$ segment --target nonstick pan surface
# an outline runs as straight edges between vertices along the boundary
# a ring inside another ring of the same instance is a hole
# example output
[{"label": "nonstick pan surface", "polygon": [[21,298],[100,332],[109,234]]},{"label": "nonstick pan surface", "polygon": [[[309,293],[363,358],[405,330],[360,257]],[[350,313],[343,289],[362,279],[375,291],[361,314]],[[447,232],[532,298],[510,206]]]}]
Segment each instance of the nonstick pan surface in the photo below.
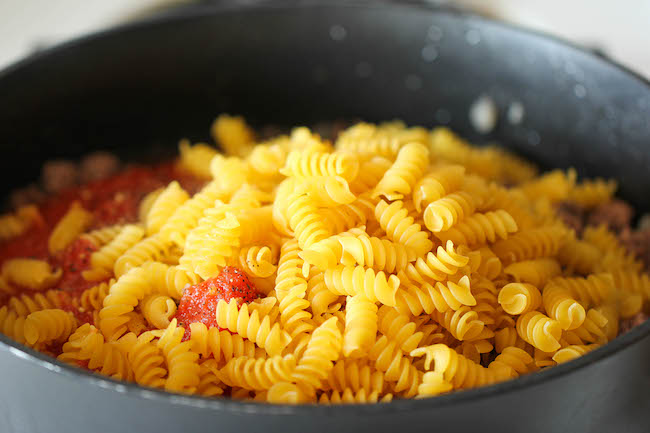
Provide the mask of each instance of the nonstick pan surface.
[{"label": "nonstick pan surface", "polygon": [[[0,73],[0,135],[5,156],[0,161],[4,192],[35,179],[43,161],[57,157],[75,157],[99,147],[134,157],[171,155],[179,138],[207,139],[208,125],[218,112],[241,113],[257,124],[309,124],[324,120],[361,118],[370,122],[400,118],[411,124],[446,125],[475,142],[497,141],[545,167],[576,167],[581,175],[615,177],[621,186],[621,195],[642,211],[650,209],[648,170],[650,158],[650,88],[645,80],[593,54],[550,38],[473,16],[416,4],[335,2],[247,2],[243,4],[222,3],[191,8],[76,40],[33,56]],[[392,432],[401,430],[474,431],[648,431],[650,416],[650,323],[646,323],[603,347],[571,363],[505,383],[424,400],[406,400],[380,405],[334,407],[280,406],[175,395],[110,380],[64,365],[0,336],[0,432],[23,432],[356,431]],[[477,134],[469,121],[468,109],[482,94],[490,97],[499,109],[499,121],[488,135]],[[508,121],[507,111],[515,103],[525,107],[521,122]]]}]

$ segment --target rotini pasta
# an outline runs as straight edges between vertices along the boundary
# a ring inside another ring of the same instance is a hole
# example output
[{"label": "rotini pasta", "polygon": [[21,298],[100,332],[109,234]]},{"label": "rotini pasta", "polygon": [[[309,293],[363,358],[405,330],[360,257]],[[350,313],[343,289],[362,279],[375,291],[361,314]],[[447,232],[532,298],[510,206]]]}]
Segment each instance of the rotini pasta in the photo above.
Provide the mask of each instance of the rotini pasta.
[{"label": "rotini pasta", "polygon": [[93,215],[84,209],[79,202],[73,202],[68,211],[53,229],[48,241],[48,247],[51,254],[55,254],[62,251],[82,233],[85,232],[92,222]]}]

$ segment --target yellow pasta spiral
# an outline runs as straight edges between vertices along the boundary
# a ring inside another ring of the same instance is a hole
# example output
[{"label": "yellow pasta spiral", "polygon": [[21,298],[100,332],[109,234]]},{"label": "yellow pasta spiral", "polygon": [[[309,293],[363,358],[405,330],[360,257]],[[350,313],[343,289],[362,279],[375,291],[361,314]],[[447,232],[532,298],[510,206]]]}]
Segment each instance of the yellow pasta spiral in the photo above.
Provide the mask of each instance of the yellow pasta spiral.
[{"label": "yellow pasta spiral", "polygon": [[612,299],[615,289],[615,283],[612,274],[608,273],[599,273],[590,275],[586,278],[569,278],[557,277],[551,280],[549,284],[557,285],[566,289],[573,295],[574,299],[578,300],[582,305],[587,307],[600,305]]},{"label": "yellow pasta spiral", "polygon": [[199,220],[203,215],[204,211],[214,206],[216,200],[223,200],[228,198],[229,194],[223,191],[218,183],[213,181],[209,183],[191,198],[178,207],[161,228],[159,232],[163,238],[169,239],[179,247],[183,247],[185,243],[185,239],[188,233],[197,225]]},{"label": "yellow pasta spiral", "polygon": [[429,240],[426,232],[421,230],[420,226],[414,223],[413,218],[407,216],[408,212],[403,206],[403,201],[395,201],[389,205],[386,201],[382,200],[376,205],[375,212],[375,216],[381,227],[386,233],[389,239],[406,246],[415,251],[416,255],[420,256],[431,250],[433,243]]},{"label": "yellow pasta spiral", "polygon": [[299,242],[301,249],[305,249],[317,242],[321,241],[327,238],[330,234],[326,224],[318,215],[317,208],[314,201],[306,193],[295,193],[289,199],[290,204],[287,209],[287,217],[290,226]]},{"label": "yellow pasta spiral", "polygon": [[570,330],[575,329],[581,325],[585,320],[586,314],[584,307],[575,299],[572,291],[564,287],[557,285],[551,283],[544,288],[543,295],[543,301],[545,310],[550,317],[558,321],[564,330]]},{"label": "yellow pasta spiral", "polygon": [[24,325],[24,334],[25,340],[28,344],[33,345],[39,343],[46,343],[66,340],[77,327],[77,322],[74,316],[70,313],[60,309],[46,309],[29,314],[25,320]]},{"label": "yellow pasta spiral", "polygon": [[36,293],[32,295],[23,294],[9,298],[7,302],[8,309],[9,308],[20,316],[25,317],[34,312],[49,309],[61,309],[70,299],[69,293],[59,290],[53,289],[42,293]]},{"label": "yellow pasta spiral", "polygon": [[420,212],[424,209],[431,203],[436,201],[455,191],[461,186],[465,170],[463,166],[450,164],[436,168],[431,172],[422,177],[415,186],[413,193],[413,200],[417,211]]},{"label": "yellow pasta spiral", "polygon": [[321,152],[313,150],[307,150],[303,151],[294,151],[290,152],[287,158],[285,167],[280,171],[283,175],[298,177],[325,176],[339,176],[349,182],[356,178],[359,168],[359,161],[357,156],[351,153],[335,152],[331,153]]},{"label": "yellow pasta spiral", "polygon": [[63,273],[62,269],[53,269],[47,261],[27,258],[13,258],[5,261],[2,266],[1,278],[7,283],[13,284],[30,289],[41,291],[53,287],[60,279]]},{"label": "yellow pasta spiral", "polygon": [[367,393],[376,392],[382,393],[385,384],[384,379],[384,373],[367,364],[367,362],[359,360],[341,359],[334,363],[334,367],[330,372],[325,387],[334,391],[343,392],[347,389],[357,392],[364,389]]},{"label": "yellow pasta spiral", "polygon": [[213,359],[207,359],[200,363],[199,376],[199,384],[196,391],[203,396],[212,397],[222,395],[224,392],[221,381],[217,375],[218,372],[217,361]]},{"label": "yellow pasta spiral", "polygon": [[361,162],[358,174],[354,181],[350,185],[350,189],[355,193],[364,193],[373,189],[387,171],[392,166],[392,162],[388,159],[380,156],[374,156],[369,159]]},{"label": "yellow pasta spiral", "polygon": [[210,179],[211,175],[210,168],[210,162],[217,153],[216,149],[204,143],[199,143],[192,145],[188,139],[181,139],[178,146],[180,158],[179,159],[179,165],[181,169],[198,177],[204,179]]},{"label": "yellow pasta spiral", "polygon": [[198,362],[199,355],[191,351],[192,343],[189,341],[181,342],[184,332],[183,327],[177,327],[177,321],[174,317],[166,329],[165,329],[157,343],[157,347],[161,349],[165,358],[169,373],[165,383],[165,390],[194,393],[199,383],[199,372],[200,368]]},{"label": "yellow pasta spiral", "polygon": [[171,297],[161,294],[151,294],[144,298],[140,303],[140,308],[143,315],[149,324],[159,329],[167,328],[176,312],[177,307],[175,302]]},{"label": "yellow pasta spiral", "polygon": [[225,300],[220,300],[217,305],[216,312],[216,319],[217,323],[220,328],[227,329],[255,343],[266,350],[269,355],[273,356],[280,355],[291,340],[290,334],[280,328],[280,324],[272,322],[268,316],[263,317],[260,321],[260,315],[257,310],[249,314],[247,303],[243,304],[239,310],[237,302],[233,299],[228,304]]},{"label": "yellow pasta spiral", "polygon": [[406,195],[411,193],[417,181],[421,178],[428,166],[429,162],[429,151],[422,143],[414,142],[405,145],[400,149],[396,159],[392,166],[388,169],[375,188],[374,192],[375,196],[381,195],[392,201],[392,200],[401,199]]},{"label": "yellow pasta spiral", "polygon": [[560,263],[571,270],[583,275],[587,275],[595,271],[602,258],[602,254],[597,247],[585,241],[574,239],[568,239],[559,251],[557,258]]},{"label": "yellow pasta spiral", "polygon": [[81,311],[98,311],[102,309],[104,299],[108,294],[111,286],[116,282],[113,278],[108,282],[103,282],[92,287],[82,292],[79,298],[78,305]]},{"label": "yellow pasta spiral", "polygon": [[13,238],[22,234],[35,222],[41,220],[42,222],[42,217],[38,209],[35,205],[28,205],[26,206],[22,206],[14,213],[4,214],[0,215],[0,240],[5,240]]},{"label": "yellow pasta spiral", "polygon": [[345,331],[343,337],[343,354],[349,358],[358,358],[363,356],[375,341],[377,330],[377,307],[375,303],[371,301],[363,294],[352,296],[348,296],[346,304]]},{"label": "yellow pasta spiral", "polygon": [[274,385],[268,390],[267,397],[267,401],[271,403],[293,404],[306,403],[314,400],[314,396],[309,395],[304,389],[295,384],[288,382],[281,382]]},{"label": "yellow pasta spiral", "polygon": [[516,328],[519,336],[528,343],[545,352],[552,352],[560,348],[559,341],[562,335],[562,328],[558,322],[550,318],[539,312],[533,311],[523,314],[517,319]]},{"label": "yellow pasta spiral", "polygon": [[561,170],[557,169],[544,174],[533,180],[528,181],[521,185],[522,191],[531,199],[536,199],[543,196],[553,202],[556,202],[567,199],[575,184],[576,174],[575,170],[571,169],[565,173]]},{"label": "yellow pasta spiral", "polygon": [[118,278],[125,274],[131,269],[135,268],[149,261],[155,261],[160,260],[168,255],[170,250],[170,244],[160,232],[150,237],[144,239],[130,248],[115,261],[114,269],[114,275]]},{"label": "yellow pasta spiral", "polygon": [[494,253],[506,264],[525,260],[529,260],[538,258],[555,256],[566,239],[566,229],[561,226],[546,226],[540,228],[524,230],[515,234],[507,239],[496,242],[491,248]]},{"label": "yellow pasta spiral", "polygon": [[128,353],[128,360],[133,370],[135,381],[140,385],[158,388],[163,388],[165,384],[165,378],[167,375],[167,371],[163,354],[154,341],[154,334],[150,332],[144,332],[138,337],[136,342]]},{"label": "yellow pasta spiral", "polygon": [[91,269],[83,272],[82,274],[85,279],[91,281],[99,281],[107,278],[112,274],[115,264],[119,257],[141,240],[144,235],[144,230],[140,227],[136,225],[126,225],[116,237],[100,249],[91,255]]},{"label": "yellow pasta spiral", "polygon": [[[299,253],[299,255],[306,263],[313,265],[322,270],[335,266],[339,263],[344,261],[350,265],[354,258],[351,252],[344,256],[343,244],[339,241],[344,237],[355,238],[367,235],[363,228],[355,228],[349,230],[327,238],[313,244]],[[297,242],[294,247],[298,249]],[[356,249],[353,250],[356,254]]]},{"label": "yellow pasta spiral", "polygon": [[467,306],[463,306],[457,310],[449,310],[444,313],[436,311],[432,314],[435,320],[451,333],[457,340],[470,340],[478,338],[483,330],[485,325],[483,321],[479,320],[477,312],[472,310]]},{"label": "yellow pasta spiral", "polygon": [[355,201],[351,203],[330,208],[319,209],[318,214],[326,223],[329,228],[329,233],[340,233],[350,229],[370,223],[376,204],[376,200],[366,195],[359,195]]},{"label": "yellow pasta spiral", "polygon": [[333,207],[342,204],[351,204],[357,197],[351,192],[347,181],[342,176],[312,176],[304,179],[300,186],[304,192],[308,193],[317,207]]},{"label": "yellow pasta spiral", "polygon": [[20,343],[25,343],[25,332],[24,334],[25,317],[18,314],[14,311],[7,308],[7,306],[0,307],[0,332],[10,338]]},{"label": "yellow pasta spiral", "polygon": [[96,247],[100,248],[114,239],[122,230],[124,225],[117,224],[109,226],[100,228],[81,235],[80,234],[80,238],[87,240],[94,244]]},{"label": "yellow pasta spiral", "polygon": [[396,309],[402,314],[412,314],[416,316],[424,312],[430,314],[436,311],[445,312],[450,309],[454,311],[460,309],[463,305],[476,306],[476,300],[472,294],[470,288],[470,280],[468,276],[462,276],[458,281],[436,282],[434,286],[427,282],[421,283],[415,283],[401,273],[399,277],[403,287],[397,292],[396,299]]},{"label": "yellow pasta spiral", "polygon": [[219,376],[223,383],[229,386],[235,386],[251,390],[267,390],[277,383],[291,380],[291,374],[296,366],[296,360],[294,356],[290,354],[284,357],[280,356],[276,356],[266,359],[261,359],[249,358],[244,356],[231,359],[219,372]]},{"label": "yellow pasta spiral", "polygon": [[445,242],[451,240],[458,245],[462,244],[467,245],[478,245],[487,242],[493,243],[498,239],[507,239],[510,234],[515,233],[518,229],[517,225],[512,217],[507,211],[500,209],[500,210],[483,213],[476,213],[465,219],[447,231],[441,232],[435,234],[441,241]]},{"label": "yellow pasta spiral", "polygon": [[381,306],[378,311],[378,329],[383,335],[387,336],[390,341],[395,341],[402,350],[407,353],[416,348],[424,336],[424,333],[418,330],[416,323],[412,321],[408,315],[401,314],[396,310],[387,306]]},{"label": "yellow pasta spiral", "polygon": [[385,336],[380,336],[368,353],[368,357],[371,361],[375,361],[375,367],[377,370],[385,373],[384,377],[387,382],[394,382],[393,389],[394,392],[403,392],[405,397],[414,397],[417,393],[417,389],[421,381],[422,373],[413,365],[411,361],[397,345],[396,341],[391,341]]},{"label": "yellow pasta spiral", "polygon": [[377,126],[366,123],[359,123],[342,132],[339,136],[336,143],[336,147],[344,151],[362,154],[363,155],[377,155],[392,159],[393,160],[403,146],[411,142],[427,143],[428,139],[427,131],[422,128],[405,128],[404,126],[393,123],[389,123]]},{"label": "yellow pasta spiral", "polygon": [[464,191],[454,192],[430,203],[424,210],[424,222],[426,227],[433,232],[439,232],[448,230],[457,223],[467,217],[473,214],[476,208],[476,202],[472,195]]},{"label": "yellow pasta spiral", "polygon": [[272,276],[276,271],[277,267],[274,263],[273,254],[272,250],[266,246],[249,246],[241,249],[236,259],[233,264],[238,267],[248,275],[253,277],[266,278]]},{"label": "yellow pasta spiral", "polygon": [[414,261],[416,257],[414,250],[401,244],[393,242],[387,239],[382,239],[370,236],[365,233],[361,233],[357,236],[340,236],[337,238],[342,248],[342,252],[340,257],[342,265],[355,265],[366,266],[378,271],[384,271],[390,273],[395,273],[406,268],[409,262]]},{"label": "yellow pasta spiral", "polygon": [[518,335],[517,330],[513,327],[506,327],[495,332],[494,342],[495,349],[497,353],[501,353],[508,347],[515,347],[526,350],[528,344]]},{"label": "yellow pasta spiral", "polygon": [[617,188],[617,183],[614,179],[606,180],[599,178],[591,180],[585,180],[571,189],[568,199],[588,209],[610,201]]},{"label": "yellow pasta spiral", "polygon": [[424,374],[422,381],[418,388],[418,393],[416,398],[424,398],[434,396],[451,391],[453,389],[453,385],[449,382],[445,381],[443,374],[439,372],[429,371]]},{"label": "yellow pasta spiral", "polygon": [[500,372],[497,374],[503,379],[515,378],[522,374],[530,372],[530,366],[533,362],[533,359],[530,354],[520,348],[514,347],[506,347],[501,352],[489,365],[488,369]]},{"label": "yellow pasta spiral", "polygon": [[252,150],[255,139],[254,131],[248,126],[244,118],[240,116],[232,116],[225,114],[221,114],[216,118],[211,127],[211,134],[216,143],[220,145],[226,154],[230,155],[245,156]]},{"label": "yellow pasta spiral", "polygon": [[513,277],[517,282],[528,283],[537,286],[543,287],[550,279],[561,274],[561,268],[559,264],[555,259],[549,258],[539,258],[541,259],[526,260],[510,264],[504,269],[504,273]]},{"label": "yellow pasta spiral", "polygon": [[315,329],[305,351],[292,375],[292,381],[301,383],[314,389],[320,388],[323,381],[327,379],[329,373],[333,368],[333,362],[339,358],[342,347],[342,336],[336,323],[339,320],[333,317],[323,323]]},{"label": "yellow pasta spiral", "polygon": [[161,263],[150,262],[132,269],[121,277],[111,286],[109,295],[104,298],[103,307],[99,314],[100,318],[100,328],[109,341],[117,339],[126,332],[126,324],[129,320],[127,315],[148,295],[157,290],[165,290],[164,278],[169,267]]},{"label": "yellow pasta spiral", "polygon": [[507,313],[513,315],[520,315],[539,308],[542,302],[542,295],[538,288],[531,284],[521,283],[511,283],[506,285],[499,291],[498,298],[498,302]]},{"label": "yellow pasta spiral", "polygon": [[318,400],[318,403],[323,404],[363,404],[383,402],[388,402],[392,401],[392,394],[388,394],[380,398],[379,392],[375,391],[368,393],[363,389],[356,392],[348,388],[341,392],[335,391],[322,393]]},{"label": "yellow pasta spiral", "polygon": [[559,364],[563,363],[568,362],[586,354],[591,351],[601,346],[598,344],[590,344],[588,345],[571,345],[566,347],[559,350],[554,354],[552,358],[555,362]]},{"label": "yellow pasta spiral", "polygon": [[82,233],[86,231],[92,223],[93,215],[82,207],[81,202],[75,201],[71,205],[65,215],[61,218],[52,231],[48,240],[48,247],[50,254],[54,255],[62,251]]},{"label": "yellow pasta spiral", "polygon": [[[490,384],[501,380],[497,372],[488,369],[476,363],[457,353],[445,344],[437,344],[432,346],[422,347],[411,352],[411,356],[426,356],[425,367],[429,371],[432,360],[434,364],[433,371],[442,375],[441,381],[451,383],[455,389],[466,389]],[[438,381],[439,386],[442,384]]]},{"label": "yellow pasta spiral", "polygon": [[500,275],[503,268],[501,260],[496,255],[489,247],[483,246],[477,250],[480,261],[476,271],[479,274],[490,280],[495,280]]},{"label": "yellow pasta spiral", "polygon": [[406,274],[412,279],[419,282],[429,281],[430,282],[446,280],[450,275],[456,274],[459,269],[467,265],[470,261],[469,256],[460,253],[455,249],[453,241],[446,241],[446,249],[439,245],[435,253],[429,252],[425,258],[419,257],[414,264],[409,264],[406,270]]},{"label": "yellow pasta spiral", "polygon": [[120,346],[120,342],[112,343],[106,343],[103,337],[95,327],[89,324],[84,324],[74,332],[63,346],[62,354],[57,358],[65,362],[84,361],[88,361],[88,369],[99,371],[102,375],[110,376],[116,379],[129,380],[133,380],[133,372],[125,352]]},{"label": "yellow pasta spiral", "polygon": [[610,271],[616,268],[620,268],[626,271],[635,272],[640,272],[643,267],[642,263],[620,243],[616,235],[607,229],[607,225],[601,225],[597,227],[587,226],[583,232],[583,239],[597,247],[608,259],[604,258],[599,268],[605,271]]},{"label": "yellow pasta spiral", "polygon": [[324,271],[319,271],[310,276],[307,289],[307,298],[310,303],[311,310],[314,316],[320,316],[325,313],[332,313],[339,310],[342,306],[339,300],[340,296],[328,290],[324,280]]},{"label": "yellow pasta spiral", "polygon": [[378,301],[385,305],[396,306],[395,296],[398,289],[400,281],[398,277],[394,275],[390,275],[387,280],[385,272],[375,273],[372,269],[359,266],[346,266],[340,265],[333,268],[327,269],[324,274],[326,287],[335,294],[353,296],[359,294],[365,295],[370,301],[374,302]]},{"label": "yellow pasta spiral", "polygon": [[218,362],[224,361],[226,363],[235,357],[240,357],[245,356],[251,358],[255,357],[256,353],[256,348],[255,343],[245,339],[240,335],[232,333],[226,330],[220,331],[217,327],[207,328],[205,324],[198,322],[190,324],[192,348],[193,351],[199,354],[204,358],[212,357]]},{"label": "yellow pasta spiral", "polygon": [[147,234],[151,235],[158,232],[175,211],[190,198],[177,181],[172,181],[155,200],[147,214],[146,219],[146,224]]},{"label": "yellow pasta spiral", "polygon": [[607,342],[608,338],[606,332],[609,319],[597,309],[590,309],[587,313],[584,322],[577,328],[568,332],[573,334],[578,337],[580,341],[588,343],[596,343],[603,344]]},{"label": "yellow pasta spiral", "polygon": [[188,234],[183,256],[179,260],[181,268],[189,271],[193,271],[204,279],[215,277],[226,264],[226,258],[233,256],[240,243],[241,226],[234,213],[226,212],[225,218],[220,218],[207,215],[199,221],[199,225]]}]

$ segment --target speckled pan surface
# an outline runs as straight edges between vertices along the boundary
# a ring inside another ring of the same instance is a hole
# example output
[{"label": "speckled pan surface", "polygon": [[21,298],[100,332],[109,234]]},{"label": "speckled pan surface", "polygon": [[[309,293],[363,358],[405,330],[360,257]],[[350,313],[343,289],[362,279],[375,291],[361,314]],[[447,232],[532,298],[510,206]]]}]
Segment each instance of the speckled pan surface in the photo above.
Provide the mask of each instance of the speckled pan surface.
[{"label": "speckled pan surface", "polygon": [[[576,166],[582,174],[612,176],[620,181],[622,195],[643,210],[649,209],[647,172],[650,160],[650,86],[641,78],[595,56],[555,40],[477,18],[418,5],[387,3],[292,2],[246,3],[238,7],[228,3],[190,9],[78,40],[34,56],[0,73],[0,135],[6,157],[0,160],[6,190],[34,179],[43,160],[58,156],[74,156],[95,148],[109,148],[126,155],[172,153],[178,138],[207,139],[206,126],[217,112],[243,113],[255,123],[297,124],[337,118],[361,118],[374,121],[396,118],[423,125],[446,124],[474,141],[497,140],[545,166]],[[126,385],[65,366],[0,337],[0,366],[3,372],[0,390],[0,431],[12,432],[349,431],[389,432],[410,430],[469,431],[647,431],[650,420],[650,322],[576,361],[507,383],[426,400],[393,402],[385,405],[337,407],[287,407],[179,396]],[[469,106],[482,95],[487,95],[498,107],[497,125],[487,136],[476,133],[468,117]],[[523,116],[507,116],[513,106],[523,108]]]}]

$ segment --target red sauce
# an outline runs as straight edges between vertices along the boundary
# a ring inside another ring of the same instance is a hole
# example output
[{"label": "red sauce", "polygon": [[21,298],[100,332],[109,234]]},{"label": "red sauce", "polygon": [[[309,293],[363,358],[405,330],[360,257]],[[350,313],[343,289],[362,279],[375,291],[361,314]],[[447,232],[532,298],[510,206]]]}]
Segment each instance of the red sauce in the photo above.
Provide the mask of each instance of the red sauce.
[{"label": "red sauce", "polygon": [[99,282],[90,282],[85,280],[82,275],[83,271],[90,269],[90,260],[92,253],[99,249],[90,241],[80,237],[67,247],[62,254],[60,262],[63,271],[63,275],[58,285],[61,289],[78,295],[82,292],[98,283]]},{"label": "red sauce", "polygon": [[226,301],[236,298],[240,299],[244,302],[250,302],[260,296],[260,294],[242,271],[233,267],[225,267],[217,277],[205,281],[186,288],[177,310],[176,317],[180,325],[185,328],[184,341],[190,337],[189,324],[198,322],[203,323],[209,328],[217,326],[215,314],[218,302],[222,299]]},{"label": "red sauce", "polygon": [[[150,192],[166,185],[173,180],[177,180],[190,193],[196,192],[205,182],[178,171],[174,163],[166,163],[153,166],[133,166],[112,177],[67,190],[46,200],[39,208],[42,219],[38,221],[25,233],[0,245],[0,269],[5,260],[12,258],[24,257],[47,260],[55,267],[63,267],[63,276],[55,288],[65,291],[69,296],[61,296],[64,301],[63,309],[73,312],[81,322],[92,322],[92,313],[79,311],[73,306],[71,299],[78,296],[85,290],[99,283],[86,281],[82,276],[82,271],[90,268],[90,256],[97,248],[89,241],[78,239],[70,245],[60,254],[50,255],[48,249],[48,239],[53,229],[74,201],[79,201],[85,209],[94,214],[93,229],[119,223],[137,222],[138,218],[139,206],[143,197]],[[8,294],[0,293],[0,305],[6,301]],[[32,295],[31,291],[21,289],[20,292]]]}]

